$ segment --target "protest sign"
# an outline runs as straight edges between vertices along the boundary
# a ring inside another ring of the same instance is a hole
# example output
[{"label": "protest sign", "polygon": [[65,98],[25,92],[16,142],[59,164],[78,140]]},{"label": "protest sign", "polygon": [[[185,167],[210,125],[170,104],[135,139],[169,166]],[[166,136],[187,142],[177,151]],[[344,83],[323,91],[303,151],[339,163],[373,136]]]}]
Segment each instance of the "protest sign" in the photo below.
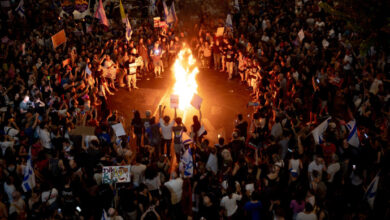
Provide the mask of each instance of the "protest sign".
[{"label": "protest sign", "polygon": [[160,27],[160,17],[154,17],[153,19],[154,23],[154,27],[156,28]]},{"label": "protest sign", "polygon": [[107,166],[103,167],[102,172],[102,182],[103,184],[118,183],[126,183],[130,182],[130,165],[126,165],[128,166]]},{"label": "protest sign", "polygon": [[63,60],[62,65],[62,67],[64,67],[70,64],[70,58]]},{"label": "protest sign", "polygon": [[63,29],[51,37],[53,45],[54,50],[55,49],[59,46],[67,41],[67,40],[64,29]]},{"label": "protest sign", "polygon": [[191,105],[195,108],[199,110],[201,106],[203,100],[199,95],[195,94],[194,94],[192,99],[191,101]]},{"label": "protest sign", "polygon": [[170,107],[173,108],[178,108],[179,106],[179,96],[174,94],[172,94],[170,98]]},{"label": "protest sign", "polygon": [[224,29],[226,28],[222,27],[218,27],[216,34],[216,38],[217,37],[223,36],[224,32]]},{"label": "protest sign", "polygon": [[112,125],[112,127],[117,137],[124,136],[126,135],[125,131],[123,127],[122,123],[120,123]]}]

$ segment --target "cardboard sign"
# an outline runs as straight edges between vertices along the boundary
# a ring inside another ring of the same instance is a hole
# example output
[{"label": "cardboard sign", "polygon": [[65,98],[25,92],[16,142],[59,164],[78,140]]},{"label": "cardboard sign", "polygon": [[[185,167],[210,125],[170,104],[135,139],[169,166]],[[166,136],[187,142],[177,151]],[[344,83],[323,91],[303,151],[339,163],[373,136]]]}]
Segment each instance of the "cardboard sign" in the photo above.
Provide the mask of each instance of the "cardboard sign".
[{"label": "cardboard sign", "polygon": [[107,166],[103,167],[102,172],[102,182],[103,184],[118,183],[125,183],[130,182],[130,165],[126,166]]},{"label": "cardboard sign", "polygon": [[56,34],[51,37],[51,41],[53,42],[53,48],[55,49],[62,44],[66,42],[66,39],[65,30],[63,29]]},{"label": "cardboard sign", "polygon": [[170,98],[170,107],[173,108],[178,108],[179,106],[179,96],[174,94],[172,94]]},{"label": "cardboard sign", "polygon": [[195,94],[194,94],[192,99],[191,101],[191,105],[195,108],[199,110],[201,106],[203,100],[199,95]]},{"label": "cardboard sign", "polygon": [[154,27],[156,28],[160,27],[160,17],[154,17],[153,19],[154,23]]},{"label": "cardboard sign", "polygon": [[63,60],[62,65],[62,67],[64,67],[70,64],[70,58]]},{"label": "cardboard sign", "polygon": [[109,68],[102,67],[104,68],[102,68],[103,70],[103,75],[105,78],[109,78],[114,80],[116,79],[116,75],[117,69],[115,67]]},{"label": "cardboard sign", "polygon": [[120,123],[112,125],[112,127],[117,137],[124,136],[126,135],[124,128],[122,124],[123,123]]},{"label": "cardboard sign", "polygon": [[223,36],[224,32],[224,29],[226,28],[222,27],[218,27],[216,34],[216,38],[217,37]]}]

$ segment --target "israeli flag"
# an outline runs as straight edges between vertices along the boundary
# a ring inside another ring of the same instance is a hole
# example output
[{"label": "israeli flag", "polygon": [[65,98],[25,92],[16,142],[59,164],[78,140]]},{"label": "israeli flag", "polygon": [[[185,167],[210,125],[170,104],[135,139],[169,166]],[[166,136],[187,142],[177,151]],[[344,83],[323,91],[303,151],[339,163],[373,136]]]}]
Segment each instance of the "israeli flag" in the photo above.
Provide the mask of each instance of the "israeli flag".
[{"label": "israeli flag", "polygon": [[233,26],[231,14],[228,14],[225,22],[225,26],[228,28],[231,28],[233,31]]},{"label": "israeli flag", "polygon": [[131,26],[131,25],[128,18],[126,16],[126,40],[129,41],[131,40],[131,37],[133,32]]},{"label": "israeli flag", "polygon": [[167,24],[170,24],[176,22],[177,18],[177,15],[176,14],[174,2],[172,2],[171,6],[168,8],[165,2],[166,1],[163,1],[164,12],[165,18],[165,22],[166,20]]},{"label": "israeli flag", "polygon": [[316,144],[322,144],[324,140],[323,139],[323,134],[326,130],[332,117],[329,117],[314,129],[312,130],[312,134]]},{"label": "israeli flag", "polygon": [[356,121],[355,119],[346,124],[346,126],[349,132],[347,139],[347,142],[351,145],[355,147],[359,147],[360,143],[358,136],[357,130],[357,126]]},{"label": "israeli flag", "polygon": [[240,9],[238,0],[235,0],[234,4],[234,8],[236,8],[239,12]]},{"label": "israeli flag", "polygon": [[35,176],[32,164],[31,157],[31,148],[30,148],[27,160],[27,163],[24,172],[24,179],[23,177],[22,187],[25,192],[31,191],[35,186]]},{"label": "israeli flag", "polygon": [[163,1],[163,5],[164,13],[165,21],[167,21],[167,19],[169,12],[168,8],[165,1]]},{"label": "israeli flag", "polygon": [[183,145],[187,145],[193,143],[193,141],[189,135],[187,133],[183,132],[181,136],[182,142]]},{"label": "israeli flag", "polygon": [[379,180],[379,176],[380,172],[378,172],[378,173],[374,178],[368,187],[364,197],[368,200],[367,201],[371,209],[373,209],[374,205],[374,203],[377,191]]},{"label": "israeli flag", "polygon": [[108,220],[108,217],[106,212],[104,208],[103,210],[101,218],[101,220]]},{"label": "israeli flag", "polygon": [[181,158],[180,161],[180,170],[183,171],[184,171],[184,176],[187,177],[192,177],[193,175],[193,160],[191,148],[188,148],[184,153]]},{"label": "israeli flag", "polygon": [[25,17],[24,2],[24,0],[20,0],[20,1],[16,9],[15,8],[15,12],[17,12],[21,17]]}]

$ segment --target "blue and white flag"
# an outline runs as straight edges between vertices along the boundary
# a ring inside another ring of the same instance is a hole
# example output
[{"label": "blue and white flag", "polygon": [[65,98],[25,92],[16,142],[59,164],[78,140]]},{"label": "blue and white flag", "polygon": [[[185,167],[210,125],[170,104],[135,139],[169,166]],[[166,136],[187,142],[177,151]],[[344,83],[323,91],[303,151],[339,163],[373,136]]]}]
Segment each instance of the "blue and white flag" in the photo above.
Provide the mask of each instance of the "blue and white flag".
[{"label": "blue and white flag", "polygon": [[163,1],[163,5],[164,9],[165,21],[168,23],[166,24],[171,24],[176,22],[177,20],[177,16],[176,14],[174,2],[172,2],[171,6],[168,8],[165,2],[166,1]]},{"label": "blue and white flag", "polygon": [[22,187],[25,192],[31,191],[35,186],[35,176],[32,164],[31,157],[31,148],[30,148],[27,160],[27,163],[24,172],[24,179],[23,177]]},{"label": "blue and white flag", "polygon": [[15,8],[15,12],[17,12],[21,17],[25,17],[24,1],[25,0],[20,0],[20,1],[16,9]]},{"label": "blue and white flag", "polygon": [[323,134],[326,130],[328,126],[331,119],[331,117],[329,117],[314,129],[312,131],[313,136],[316,144],[322,144],[323,142]]},{"label": "blue and white flag", "polygon": [[353,120],[347,123],[346,126],[349,132],[347,139],[347,142],[351,145],[355,147],[359,147],[360,143],[358,136],[356,120],[354,118]]},{"label": "blue and white flag", "polygon": [[187,145],[193,143],[193,141],[189,135],[185,132],[183,132],[181,136],[182,142],[183,145]]},{"label": "blue and white flag", "polygon": [[234,4],[234,8],[236,8],[239,12],[240,9],[238,0],[235,0]]},{"label": "blue and white flag", "polygon": [[128,17],[126,17],[126,40],[129,41],[131,40],[132,33],[133,33],[130,22],[129,21]]},{"label": "blue and white flag", "polygon": [[379,176],[380,172],[379,171],[372,181],[368,187],[364,197],[368,200],[367,201],[371,209],[373,209],[374,205],[374,203],[377,191],[379,180]]},{"label": "blue and white flag", "polygon": [[183,171],[185,177],[192,177],[193,173],[193,160],[191,148],[188,148],[184,153],[181,158],[180,161],[180,170]]},{"label": "blue and white flag", "polygon": [[106,212],[104,208],[103,210],[101,218],[101,220],[108,220],[108,217]]},{"label": "blue and white flag", "polygon": [[167,21],[167,19],[169,12],[168,8],[165,1],[163,1],[163,7],[164,11],[165,21]]},{"label": "blue and white flag", "polygon": [[231,28],[233,31],[233,26],[231,14],[228,14],[225,22],[225,26],[228,28]]}]

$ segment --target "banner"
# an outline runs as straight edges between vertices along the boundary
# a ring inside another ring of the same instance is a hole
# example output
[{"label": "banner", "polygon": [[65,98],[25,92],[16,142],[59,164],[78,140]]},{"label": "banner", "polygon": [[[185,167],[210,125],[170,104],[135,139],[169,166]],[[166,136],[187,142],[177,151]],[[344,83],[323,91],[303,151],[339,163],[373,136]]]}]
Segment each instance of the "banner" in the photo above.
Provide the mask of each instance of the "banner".
[{"label": "banner", "polygon": [[130,165],[126,165],[128,166],[107,166],[103,167],[102,172],[102,182],[103,184],[120,183],[126,183],[130,182]]},{"label": "banner", "polygon": [[53,45],[54,50],[55,49],[59,46],[67,41],[66,36],[64,29],[63,29],[51,37]]}]

